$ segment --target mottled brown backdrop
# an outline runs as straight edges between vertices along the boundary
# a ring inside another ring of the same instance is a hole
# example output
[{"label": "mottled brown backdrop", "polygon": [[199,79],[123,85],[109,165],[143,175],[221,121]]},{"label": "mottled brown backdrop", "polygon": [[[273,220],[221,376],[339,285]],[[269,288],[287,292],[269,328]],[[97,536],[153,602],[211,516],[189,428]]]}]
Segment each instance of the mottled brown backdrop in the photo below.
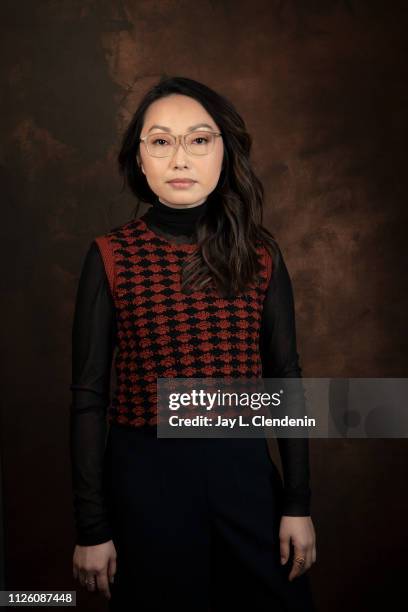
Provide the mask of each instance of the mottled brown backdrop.
[{"label": "mottled brown backdrop", "polygon": [[[406,291],[407,159],[406,2],[370,0],[223,0],[111,0],[37,0],[1,3],[2,53],[1,146],[3,281],[3,399],[1,441],[5,504],[6,576],[8,589],[75,589],[71,576],[73,535],[68,438],[71,328],[76,287],[83,257],[92,238],[131,217],[135,204],[129,193],[122,192],[115,159],[120,137],[140,97],[164,73],[191,77],[205,82],[230,98],[243,116],[253,137],[253,162],[266,190],[265,223],[277,236],[291,272],[296,301],[299,350],[305,377],[407,377]],[[365,611],[403,597],[406,588],[407,440],[312,440],[313,518],[317,533],[317,561],[310,573],[320,612]],[[78,610],[105,610],[103,598],[80,592]]]}]

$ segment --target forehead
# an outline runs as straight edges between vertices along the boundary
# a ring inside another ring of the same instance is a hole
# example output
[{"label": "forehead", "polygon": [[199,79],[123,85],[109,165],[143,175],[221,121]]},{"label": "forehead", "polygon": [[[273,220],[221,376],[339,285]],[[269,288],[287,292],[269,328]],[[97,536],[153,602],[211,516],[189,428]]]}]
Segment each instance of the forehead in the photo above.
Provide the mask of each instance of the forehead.
[{"label": "forehead", "polygon": [[211,116],[201,104],[196,100],[188,96],[177,94],[173,94],[157,100],[150,105],[145,113],[143,131],[148,131],[152,126],[156,124],[167,127],[179,133],[184,132],[192,126],[201,123],[205,123],[217,130],[217,125]]}]

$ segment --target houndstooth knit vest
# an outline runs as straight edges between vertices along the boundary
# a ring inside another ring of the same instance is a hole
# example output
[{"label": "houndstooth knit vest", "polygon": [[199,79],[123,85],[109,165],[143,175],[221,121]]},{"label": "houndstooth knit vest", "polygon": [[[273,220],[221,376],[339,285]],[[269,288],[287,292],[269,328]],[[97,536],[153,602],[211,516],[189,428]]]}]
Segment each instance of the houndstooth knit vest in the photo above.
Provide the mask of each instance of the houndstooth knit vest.
[{"label": "houndstooth knit vest", "polygon": [[181,292],[181,270],[184,259],[197,248],[197,244],[178,244],[152,231],[142,217],[131,221],[95,239],[103,260],[116,311],[117,327],[117,351],[115,360],[116,386],[108,412],[108,422],[136,427],[157,425],[157,378],[220,378],[229,377],[261,378],[262,372],[259,339],[263,304],[272,268],[271,257],[263,246],[257,247],[262,267],[257,282],[238,297],[220,298],[213,287],[187,295]]}]

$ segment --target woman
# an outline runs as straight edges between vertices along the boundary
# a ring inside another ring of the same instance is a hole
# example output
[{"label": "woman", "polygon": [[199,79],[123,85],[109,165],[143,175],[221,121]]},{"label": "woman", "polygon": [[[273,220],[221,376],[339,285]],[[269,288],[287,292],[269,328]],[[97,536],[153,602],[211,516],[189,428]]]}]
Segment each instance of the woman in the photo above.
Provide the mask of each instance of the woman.
[{"label": "woman", "polygon": [[[310,511],[308,439],[278,439],[284,477],[283,483],[264,438],[178,439],[157,438],[157,377],[301,377],[297,351],[292,287],[283,257],[272,235],[262,225],[263,190],[249,163],[251,139],[240,116],[230,102],[206,86],[188,78],[164,78],[144,96],[124,136],[118,160],[122,174],[137,200],[152,204],[147,213],[93,240],[86,257],[79,282],[73,329],[73,361],[71,421],[71,452],[77,540],[73,560],[73,574],[90,591],[102,591],[110,601],[110,610],[228,610],[248,606],[250,610],[313,611],[307,572],[316,559],[315,536]],[[110,403],[110,369],[115,348],[116,390]],[[109,432],[105,446],[108,405]]]}]

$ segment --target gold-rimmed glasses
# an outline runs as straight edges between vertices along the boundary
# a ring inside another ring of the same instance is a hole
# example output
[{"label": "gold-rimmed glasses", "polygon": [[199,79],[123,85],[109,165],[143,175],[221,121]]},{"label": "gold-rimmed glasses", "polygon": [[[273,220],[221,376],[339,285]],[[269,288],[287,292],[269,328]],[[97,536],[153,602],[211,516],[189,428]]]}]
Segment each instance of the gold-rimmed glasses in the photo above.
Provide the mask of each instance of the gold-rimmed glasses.
[{"label": "gold-rimmed glasses", "polygon": [[150,155],[154,157],[168,157],[177,149],[180,139],[185,151],[189,154],[196,156],[207,155],[213,151],[216,137],[223,135],[219,132],[206,130],[197,130],[181,135],[175,136],[168,133],[155,133],[149,134],[142,138],[140,138],[140,142],[144,142],[147,150]]}]

